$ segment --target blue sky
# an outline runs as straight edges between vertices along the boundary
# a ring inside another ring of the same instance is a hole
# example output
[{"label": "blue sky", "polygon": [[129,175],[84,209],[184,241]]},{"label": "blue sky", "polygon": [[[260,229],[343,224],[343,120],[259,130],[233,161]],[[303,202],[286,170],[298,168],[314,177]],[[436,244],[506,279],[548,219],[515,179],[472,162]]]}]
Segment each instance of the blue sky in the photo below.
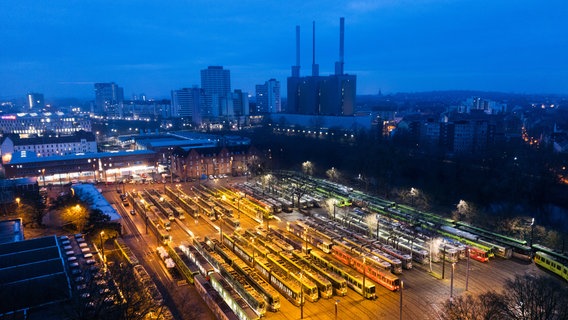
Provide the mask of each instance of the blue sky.
[{"label": "blue sky", "polygon": [[301,75],[308,75],[311,71],[311,25],[316,20],[316,58],[321,74],[331,74],[338,56],[339,18],[345,16],[345,72],[358,75],[358,94],[385,93],[461,89],[530,93],[568,93],[568,2],[564,0],[386,0],[267,1],[191,0],[186,1],[104,0],[8,0],[0,2],[0,98],[20,97],[29,92],[43,92],[46,98],[65,97],[94,98],[93,82],[115,82],[124,88],[125,97],[141,93],[154,98],[169,97],[170,90],[200,84],[199,71],[210,65],[221,65],[230,70],[233,89],[239,88],[254,94],[254,86],[274,77],[281,82],[284,97],[286,80],[295,61],[295,25],[301,25]]}]

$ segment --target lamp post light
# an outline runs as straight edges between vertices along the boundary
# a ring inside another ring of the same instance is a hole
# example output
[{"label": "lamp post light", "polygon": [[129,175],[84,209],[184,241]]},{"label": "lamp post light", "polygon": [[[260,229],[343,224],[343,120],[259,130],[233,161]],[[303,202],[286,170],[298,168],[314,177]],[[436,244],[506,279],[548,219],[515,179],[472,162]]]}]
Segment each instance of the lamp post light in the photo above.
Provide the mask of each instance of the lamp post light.
[{"label": "lamp post light", "polygon": [[251,239],[252,245],[252,252],[253,250],[252,255],[253,253],[252,262],[252,266],[254,270],[255,264],[255,253],[254,238]]},{"label": "lamp post light", "polygon": [[106,259],[104,251],[104,245],[103,240],[104,230],[99,233],[100,239],[100,243],[102,254],[102,256],[103,264],[107,265],[106,264]]},{"label": "lamp post light", "polygon": [[470,249],[468,246],[466,250],[467,256],[467,263],[466,276],[465,291],[468,291],[469,272],[470,266],[469,267],[470,260]]},{"label": "lamp post light", "polygon": [[402,316],[403,302],[403,291],[404,283],[402,279],[400,282],[400,301],[399,312],[399,316],[400,320],[402,320]]},{"label": "lamp post light", "polygon": [[456,262],[452,263],[451,275],[450,292],[450,304],[453,300],[453,289],[454,277],[455,263]]},{"label": "lamp post light", "polygon": [[308,248],[307,235],[308,231],[307,228],[304,232],[305,249],[305,253],[308,254]]},{"label": "lamp post light", "polygon": [[363,297],[366,298],[366,259],[367,258],[363,257],[363,290]]},{"label": "lamp post light", "polygon": [[336,209],[337,205],[335,201],[333,203],[333,220],[336,221]]},{"label": "lamp post light", "polygon": [[[303,289],[300,283],[300,302],[301,318],[299,319],[303,319],[303,314],[304,298]],[[300,280],[302,277],[302,271],[300,274]]]},{"label": "lamp post light", "polygon": [[380,243],[380,215],[377,211],[376,217],[377,221],[376,236],[377,239]]},{"label": "lamp post light", "polygon": [[239,195],[238,202],[238,218],[240,219],[241,210],[240,209],[240,204],[243,197]]},{"label": "lamp post light", "polygon": [[535,223],[535,218],[532,218],[531,223],[531,230],[530,243],[531,248],[533,244],[534,228]]},{"label": "lamp post light", "polygon": [[418,194],[418,189],[417,189],[413,187],[412,187],[410,191],[411,201],[411,205],[413,209],[414,210],[415,210],[414,206],[414,202],[415,198]]},{"label": "lamp post light", "polygon": [[432,240],[430,240],[429,245],[429,272],[432,273]]},{"label": "lamp post light", "polygon": [[219,223],[220,229],[220,234],[219,238],[221,243],[223,243],[223,217],[221,216],[219,216],[220,224]]},{"label": "lamp post light", "polygon": [[335,320],[337,320],[338,314],[338,305],[340,301],[339,299],[335,301]]},{"label": "lamp post light", "polygon": [[15,197],[15,200],[17,204],[18,208],[20,205],[21,200],[18,196],[16,199]]},{"label": "lamp post light", "polygon": [[143,199],[141,199],[140,202],[142,203],[142,207],[144,215],[145,225],[145,233],[148,234],[148,216],[146,210],[145,204],[145,200]]},{"label": "lamp post light", "polygon": [[445,260],[446,254],[445,241],[443,241],[442,244],[443,255],[442,262],[442,279],[445,279]]}]

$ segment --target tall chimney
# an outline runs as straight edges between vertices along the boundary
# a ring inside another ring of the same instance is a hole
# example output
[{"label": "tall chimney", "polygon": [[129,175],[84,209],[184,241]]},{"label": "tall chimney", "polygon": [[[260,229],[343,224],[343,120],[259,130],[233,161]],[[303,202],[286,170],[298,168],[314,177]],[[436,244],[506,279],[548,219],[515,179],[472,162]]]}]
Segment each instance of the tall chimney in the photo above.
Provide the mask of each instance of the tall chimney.
[{"label": "tall chimney", "polygon": [[342,75],[344,72],[344,17],[340,17],[340,31],[339,52],[339,60],[340,61],[336,62],[335,71],[336,75]]},{"label": "tall chimney", "polygon": [[292,77],[299,77],[300,75],[300,27],[298,24],[296,27],[296,65],[292,67]]},{"label": "tall chimney", "polygon": [[315,40],[315,21],[313,21],[313,41],[312,46],[313,44],[313,48],[312,72],[312,76],[319,76],[319,66],[320,65],[316,64],[315,53],[315,47],[316,49]]}]

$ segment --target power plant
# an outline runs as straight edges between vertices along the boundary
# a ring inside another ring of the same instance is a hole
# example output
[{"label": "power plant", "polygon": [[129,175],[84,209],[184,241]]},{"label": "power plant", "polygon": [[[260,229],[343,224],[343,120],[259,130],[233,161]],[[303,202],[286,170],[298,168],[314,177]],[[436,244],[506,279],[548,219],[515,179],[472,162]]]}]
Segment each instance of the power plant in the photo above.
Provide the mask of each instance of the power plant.
[{"label": "power plant", "polygon": [[345,116],[351,116],[354,112],[356,93],[356,75],[344,74],[344,18],[340,17],[340,24],[339,51],[339,60],[335,64],[335,74],[327,76],[319,76],[319,66],[316,62],[315,39],[315,21],[312,25],[312,72],[311,76],[300,77],[300,27],[296,25],[296,63],[292,68],[292,72],[291,76],[287,78],[287,91],[288,103],[286,112],[293,114],[320,115]]}]

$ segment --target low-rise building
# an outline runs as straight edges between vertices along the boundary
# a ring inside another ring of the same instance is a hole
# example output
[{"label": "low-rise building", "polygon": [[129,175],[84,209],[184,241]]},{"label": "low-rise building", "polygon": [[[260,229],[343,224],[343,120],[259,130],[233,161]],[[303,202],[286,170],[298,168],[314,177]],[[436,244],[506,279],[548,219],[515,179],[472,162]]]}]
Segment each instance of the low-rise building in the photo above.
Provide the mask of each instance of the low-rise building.
[{"label": "low-rise building", "polygon": [[0,152],[3,162],[8,162],[14,152],[21,152],[32,153],[40,157],[48,157],[56,155],[64,155],[80,153],[97,153],[97,145],[95,136],[92,132],[88,132],[81,130],[72,135],[60,136],[45,135],[37,137],[27,138],[22,138],[17,134],[11,134],[7,135],[1,140],[0,147]]},{"label": "low-rise building", "polygon": [[68,135],[83,130],[89,132],[91,131],[91,120],[86,116],[82,116],[66,114],[62,112],[47,112],[43,113],[28,113],[4,114],[0,116],[0,132],[7,134],[11,133],[28,135],[33,134],[41,134],[45,132],[50,131],[60,135]]}]

